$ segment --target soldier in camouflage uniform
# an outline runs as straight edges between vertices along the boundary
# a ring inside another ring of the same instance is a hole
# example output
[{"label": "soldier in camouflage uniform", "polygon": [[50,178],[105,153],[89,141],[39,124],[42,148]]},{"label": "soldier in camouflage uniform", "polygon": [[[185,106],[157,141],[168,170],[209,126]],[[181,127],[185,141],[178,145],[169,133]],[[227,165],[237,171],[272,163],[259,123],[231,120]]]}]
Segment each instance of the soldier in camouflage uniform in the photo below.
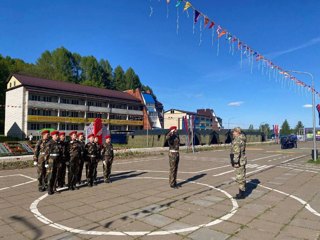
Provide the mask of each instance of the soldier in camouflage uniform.
[{"label": "soldier in camouflage uniform", "polygon": [[79,189],[76,185],[79,169],[79,164],[81,151],[81,147],[79,142],[77,139],[77,131],[73,131],[68,134],[70,135],[71,139],[68,146],[69,160],[69,162],[67,162],[68,168],[68,186],[69,190],[72,190]]},{"label": "soldier in camouflage uniform", "polygon": [[95,136],[94,139],[94,143],[96,144],[97,148],[97,153],[98,151],[97,157],[97,161],[94,172],[94,184],[97,185],[97,180],[98,182],[97,175],[97,170],[99,161],[102,160],[101,149],[102,149],[102,145],[99,144],[99,140],[98,136]]},{"label": "soldier in camouflage uniform", "polygon": [[173,126],[169,128],[170,132],[166,135],[166,140],[168,141],[169,149],[169,160],[170,168],[169,179],[169,183],[171,188],[177,188],[178,186],[176,181],[178,168],[179,160],[179,152],[180,140],[179,136],[177,132],[177,127],[175,126]]},{"label": "soldier in camouflage uniform", "polygon": [[50,132],[47,130],[45,130],[41,132],[42,137],[36,144],[33,158],[34,162],[34,165],[37,166],[38,182],[38,188],[40,192],[42,192],[46,190],[46,169],[45,165],[46,165],[44,157],[45,157],[45,152],[47,143],[49,139],[48,138]]},{"label": "soldier in camouflage uniform", "polygon": [[89,135],[88,136],[89,141],[85,146],[86,151],[87,155],[86,170],[87,183],[89,187],[91,187],[93,186],[94,176],[96,175],[95,171],[96,171],[97,160],[98,152],[97,146],[94,142],[94,136],[95,135],[91,134]]},{"label": "soldier in camouflage uniform", "polygon": [[233,129],[233,140],[231,146],[231,150],[230,157],[231,163],[235,170],[236,176],[236,180],[239,186],[239,193],[234,197],[237,199],[244,199],[245,197],[246,183],[246,167],[247,159],[245,154],[246,144],[246,139],[245,134],[241,133],[241,129],[238,127]]},{"label": "soldier in camouflage uniform", "polygon": [[79,171],[77,179],[78,184],[80,184],[81,183],[83,168],[85,160],[85,147],[84,134],[81,132],[77,134],[78,140],[80,144],[81,149],[80,158],[79,167]]},{"label": "soldier in camouflage uniform", "polygon": [[65,132],[59,132],[59,143],[61,147],[62,153],[62,155],[60,159],[60,163],[58,169],[58,174],[57,178],[58,186],[59,187],[61,188],[65,186],[66,168],[66,162],[69,162],[67,149],[68,149],[67,145],[69,144],[65,141]]},{"label": "soldier in camouflage uniform", "polygon": [[51,134],[52,139],[47,143],[47,145],[45,155],[45,159],[48,164],[47,170],[48,182],[48,194],[50,195],[54,194],[55,190],[56,190],[57,178],[58,165],[60,164],[60,160],[62,155],[62,149],[60,144],[58,140],[59,140],[59,132],[57,131],[52,131]]},{"label": "soldier in camouflage uniform", "polygon": [[109,135],[107,135],[105,139],[105,144],[103,144],[101,152],[101,155],[103,159],[103,168],[104,182],[107,183],[111,183],[110,177],[111,173],[111,171],[114,155],[113,150],[113,146],[111,142],[111,136]]}]

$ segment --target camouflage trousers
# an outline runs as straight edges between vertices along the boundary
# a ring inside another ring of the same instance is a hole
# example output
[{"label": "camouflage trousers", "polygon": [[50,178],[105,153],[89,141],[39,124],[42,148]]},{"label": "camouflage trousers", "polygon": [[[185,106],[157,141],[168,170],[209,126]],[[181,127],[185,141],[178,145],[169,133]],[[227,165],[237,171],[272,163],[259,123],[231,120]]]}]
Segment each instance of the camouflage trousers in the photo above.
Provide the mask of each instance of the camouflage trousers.
[{"label": "camouflage trousers", "polygon": [[78,159],[74,159],[69,162],[68,171],[68,187],[71,188],[69,187],[74,187],[76,185],[77,179],[79,168],[79,163]]},{"label": "camouflage trousers", "polygon": [[240,190],[245,191],[246,189],[246,165],[243,165],[237,168],[235,168],[236,180],[237,184],[238,182],[239,188]]},{"label": "camouflage trousers", "polygon": [[61,164],[60,162],[60,167],[58,169],[58,177],[57,175],[58,185],[59,187],[63,187],[65,185],[66,169],[66,165],[63,161]]},{"label": "camouflage trousers", "polygon": [[47,180],[46,173],[45,162],[43,158],[39,158],[37,167],[38,183],[38,187],[39,189],[43,189],[43,191],[46,187]]},{"label": "camouflage trousers", "polygon": [[48,162],[48,166],[46,174],[47,174],[47,178],[48,192],[52,192],[55,191],[56,187],[57,180],[58,164],[59,164],[57,160],[58,159],[55,159],[49,158]]},{"label": "camouflage trousers", "polygon": [[104,180],[110,180],[111,171],[113,160],[114,159],[106,159],[108,160],[104,160],[103,163],[103,170]]},{"label": "camouflage trousers", "polygon": [[77,178],[77,182],[80,183],[81,182],[83,169],[84,164],[84,160],[82,159],[80,159],[79,166],[79,170]]},{"label": "camouflage trousers", "polygon": [[179,152],[169,152],[169,163],[170,167],[169,178],[169,182],[170,186],[174,186],[176,183],[177,174],[179,161]]},{"label": "camouflage trousers", "polygon": [[91,185],[92,187],[94,179],[97,174],[96,172],[97,168],[97,163],[96,159],[91,159],[93,158],[89,159],[90,160],[86,162],[86,176],[88,185]]}]

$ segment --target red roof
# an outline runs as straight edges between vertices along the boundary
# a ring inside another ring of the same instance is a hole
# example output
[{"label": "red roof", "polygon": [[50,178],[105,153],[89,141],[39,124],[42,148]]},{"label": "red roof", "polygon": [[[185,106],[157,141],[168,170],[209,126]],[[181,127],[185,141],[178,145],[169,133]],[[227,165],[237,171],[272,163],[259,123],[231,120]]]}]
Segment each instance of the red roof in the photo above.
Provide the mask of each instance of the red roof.
[{"label": "red roof", "polygon": [[139,102],[141,101],[128,93],[114,90],[100,88],[82,85],[68,82],[52,80],[41,78],[29,76],[17,74],[12,74],[23,86],[27,86],[44,88],[48,89],[65,91],[97,96],[127,100],[132,101]]}]

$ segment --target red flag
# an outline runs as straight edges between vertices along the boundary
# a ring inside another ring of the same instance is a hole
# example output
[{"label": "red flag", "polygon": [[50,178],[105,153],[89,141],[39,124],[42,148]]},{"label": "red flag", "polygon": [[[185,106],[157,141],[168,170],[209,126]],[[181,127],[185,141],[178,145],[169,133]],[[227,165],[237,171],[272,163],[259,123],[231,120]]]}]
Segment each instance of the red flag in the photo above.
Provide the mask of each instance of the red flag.
[{"label": "red flag", "polygon": [[94,122],[93,133],[94,135],[98,137],[99,141],[98,140],[99,144],[102,144],[102,122],[101,118],[96,118]]},{"label": "red flag", "polygon": [[209,18],[205,17],[204,18],[204,27],[206,27],[206,26],[209,22],[210,21]]},{"label": "red flag", "polygon": [[209,29],[212,29],[214,26],[215,24],[212,20],[209,26]]}]

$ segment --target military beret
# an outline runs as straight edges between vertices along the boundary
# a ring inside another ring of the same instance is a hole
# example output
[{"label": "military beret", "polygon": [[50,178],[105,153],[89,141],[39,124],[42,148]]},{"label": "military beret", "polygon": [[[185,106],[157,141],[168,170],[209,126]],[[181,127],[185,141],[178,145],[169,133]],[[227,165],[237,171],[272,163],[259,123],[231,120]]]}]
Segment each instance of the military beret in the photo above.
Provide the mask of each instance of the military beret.
[{"label": "military beret", "polygon": [[107,139],[111,138],[111,135],[106,135],[105,139]]},{"label": "military beret", "polygon": [[171,126],[169,129],[170,131],[173,130],[177,130],[177,127],[175,126]]},{"label": "military beret", "polygon": [[80,135],[84,135],[84,133],[83,132],[79,132],[77,135],[79,138]]},{"label": "military beret", "polygon": [[69,133],[69,136],[72,136],[73,134],[77,134],[77,131],[73,131]]},{"label": "military beret", "polygon": [[55,130],[53,131],[52,131],[50,135],[52,136],[55,135],[59,135],[59,131]]},{"label": "military beret", "polygon": [[87,137],[88,139],[95,136],[93,135],[95,134],[89,134]]},{"label": "military beret", "polygon": [[43,130],[41,133],[41,135],[49,133],[48,134],[51,132],[48,130]]},{"label": "military beret", "polygon": [[59,136],[60,136],[64,135],[65,137],[65,132],[59,132]]}]

